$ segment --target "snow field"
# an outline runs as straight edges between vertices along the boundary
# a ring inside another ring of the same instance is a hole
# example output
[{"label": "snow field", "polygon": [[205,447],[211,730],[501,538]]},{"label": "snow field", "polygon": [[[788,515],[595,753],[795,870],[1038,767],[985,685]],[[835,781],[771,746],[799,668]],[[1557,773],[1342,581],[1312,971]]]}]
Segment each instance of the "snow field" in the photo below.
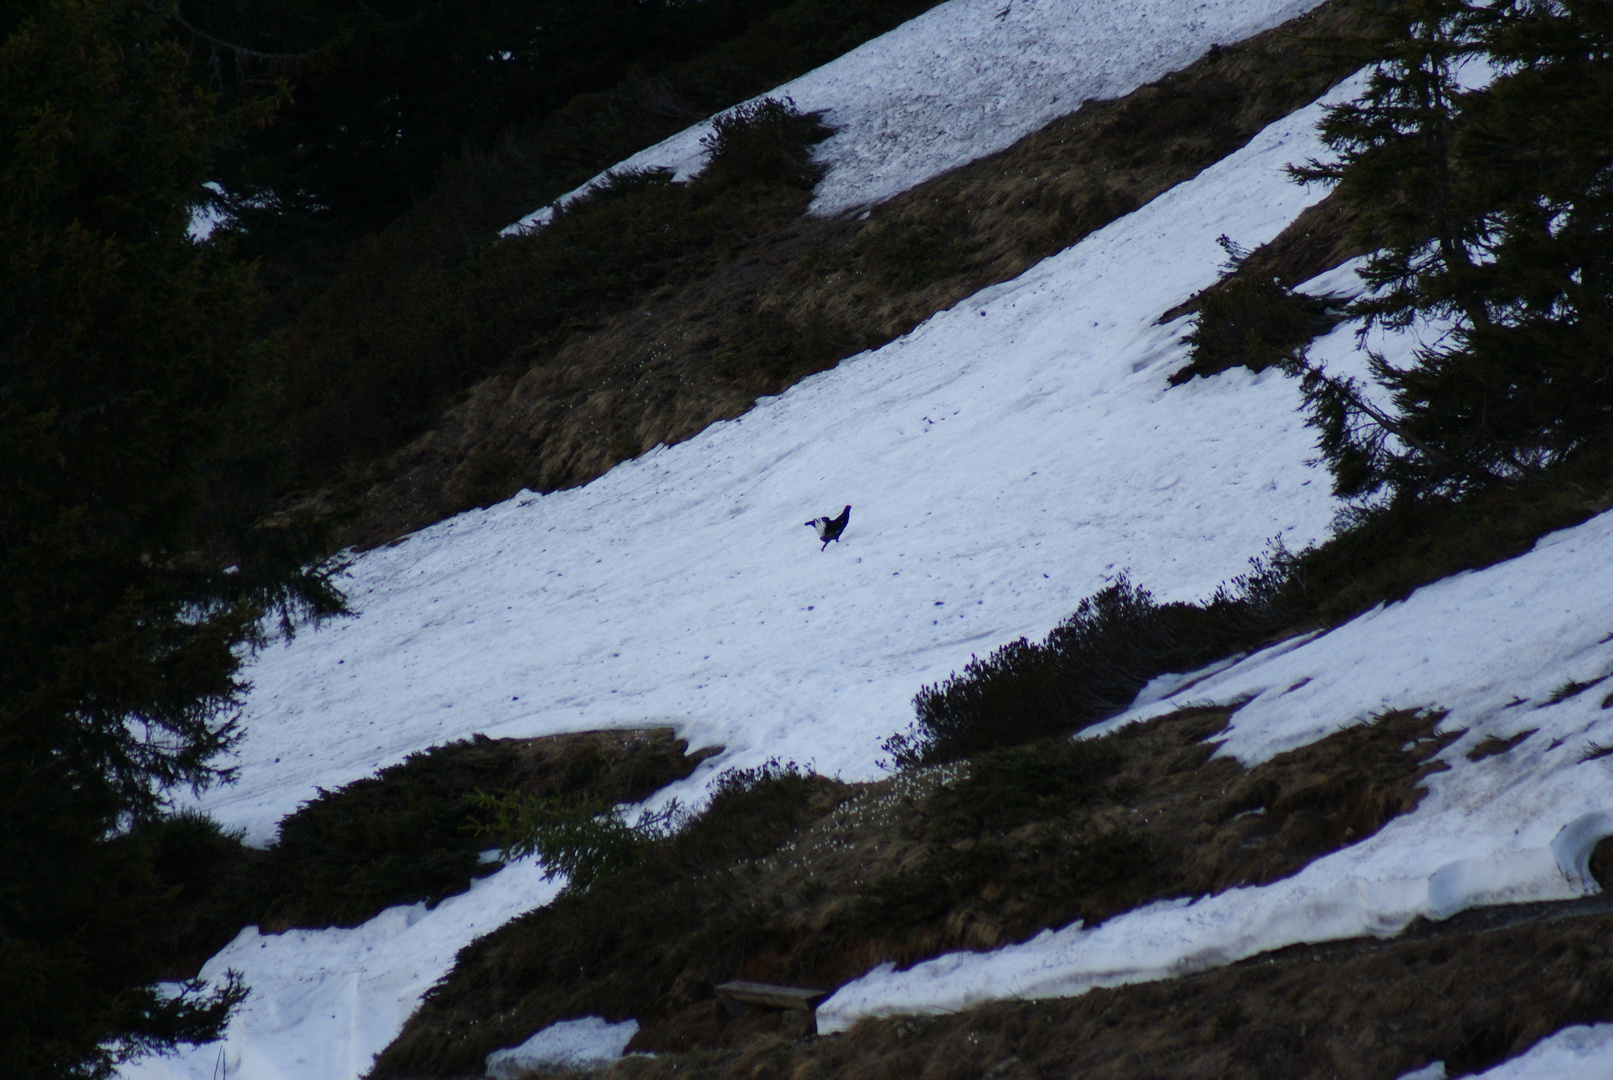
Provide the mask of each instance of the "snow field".
[{"label": "snow field", "polygon": [[[1270,127],[1240,152],[1014,281],[989,289],[878,351],[856,357],[681,445],[650,452],[580,489],[518,499],[464,515],[356,559],[343,584],[360,614],[266,650],[251,665],[238,784],[206,795],[202,806],[255,843],[269,843],[278,821],[321,788],[336,788],[416,751],[479,731],[498,738],[669,722],[695,747],[722,743],[726,752],[662,795],[696,805],[717,770],[787,758],[851,780],[877,777],[881,740],[909,724],[914,692],[1018,635],[1041,636],[1123,568],[1163,599],[1204,597],[1280,534],[1292,548],[1323,535],[1334,507],[1286,379],[1238,371],[1167,390],[1165,377],[1185,360],[1182,322],[1158,327],[1157,315],[1216,278],[1222,232],[1251,247],[1271,238],[1319,193],[1290,185],[1281,167],[1316,152],[1314,106]],[[505,869],[430,912],[396,908],[361,928],[260,937],[248,929],[205,970],[241,969],[254,990],[226,1042],[238,1080],[339,1080],[359,1074],[465,942],[553,895],[529,867]],[[126,1067],[123,1076],[203,1079],[217,1068],[215,1047]],[[852,503],[847,534],[822,554],[806,519]]]},{"label": "snow field", "polygon": [[[824,111],[826,123],[839,130],[814,151],[828,172],[817,188],[810,212],[828,215],[879,202],[954,168],[1005,149],[1019,139],[1076,110],[1085,99],[1118,97],[1199,59],[1212,44],[1236,42],[1276,26],[1319,5],[1316,0],[951,0],[764,96],[792,98],[802,112]],[[707,119],[619,163],[614,169],[672,168],[679,180],[694,176],[703,166],[701,138],[713,132]],[[548,223],[553,211],[545,206],[503,230],[506,235]],[[603,174],[558,200],[563,203],[603,180]]]}]

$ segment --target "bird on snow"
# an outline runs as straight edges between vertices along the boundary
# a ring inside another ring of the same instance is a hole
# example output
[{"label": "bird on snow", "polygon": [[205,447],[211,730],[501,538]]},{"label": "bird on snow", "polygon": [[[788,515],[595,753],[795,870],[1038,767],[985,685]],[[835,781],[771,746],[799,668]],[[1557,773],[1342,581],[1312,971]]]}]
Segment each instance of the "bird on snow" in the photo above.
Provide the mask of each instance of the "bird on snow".
[{"label": "bird on snow", "polygon": [[819,539],[823,541],[823,546],[820,551],[825,550],[829,542],[838,540],[849,522],[849,514],[851,508],[848,504],[836,518],[818,517],[804,523],[809,527],[815,528]]}]

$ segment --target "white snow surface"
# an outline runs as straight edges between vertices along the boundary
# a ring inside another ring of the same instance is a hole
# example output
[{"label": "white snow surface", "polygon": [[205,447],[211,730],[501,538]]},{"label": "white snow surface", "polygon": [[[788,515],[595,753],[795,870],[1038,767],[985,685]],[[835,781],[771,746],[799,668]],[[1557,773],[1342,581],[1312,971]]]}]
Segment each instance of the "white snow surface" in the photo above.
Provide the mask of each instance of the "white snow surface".
[{"label": "white snow surface", "polygon": [[[1241,151],[1015,280],[986,290],[880,350],[860,355],[674,448],[660,448],[584,487],[474,511],[355,559],[343,584],[360,613],[262,652],[250,666],[238,784],[207,794],[202,807],[261,844],[299,803],[430,746],[481,731],[496,738],[671,723],[694,747],[721,744],[725,752],[661,795],[695,805],[718,770],[787,758],[854,781],[879,775],[880,742],[909,723],[912,693],[1020,634],[1039,637],[1123,569],[1163,599],[1204,597],[1279,535],[1291,549],[1323,535],[1334,508],[1288,380],[1236,370],[1169,390],[1165,377],[1186,361],[1182,322],[1159,327],[1157,315],[1215,279],[1222,232],[1249,248],[1269,239],[1320,193],[1288,184],[1281,166],[1318,153],[1315,106],[1270,127]],[[819,1007],[819,1030],[841,1030],[865,1015],[952,1010],[1001,996],[1042,997],[1193,971],[1296,942],[1395,932],[1415,916],[1446,917],[1472,904],[1573,897],[1594,890],[1585,862],[1597,839],[1613,832],[1613,759],[1581,760],[1591,744],[1613,745],[1604,687],[1553,700],[1560,688],[1613,674],[1613,514],[1545,538],[1522,558],[1439,582],[1328,632],[1153,684],[1104,730],[1190,704],[1241,703],[1219,752],[1252,764],[1395,708],[1443,709],[1442,730],[1461,731],[1418,809],[1281,883],[1148,906],[1089,929],[1076,924],[991,953],[945,955],[902,972],[880,967]],[[203,969],[205,978],[240,969],[254,990],[219,1046],[125,1066],[125,1078],[279,1080],[342,1080],[362,1074],[464,943],[552,897],[558,885],[523,860],[435,907],[395,907],[358,929],[241,935]],[[1613,1036],[1569,1028],[1486,1076],[1602,1075]],[[852,503],[847,533],[823,553],[804,521]],[[1312,350],[1339,368],[1360,364],[1348,326]],[[1469,762],[1473,745],[1535,729],[1511,752]],[[1360,286],[1348,267],[1309,284],[1310,292],[1350,292]],[[1379,347],[1402,356],[1415,341],[1386,338]]]},{"label": "white snow surface", "polygon": [[351,1080],[367,1073],[377,1053],[393,1040],[428,988],[451,967],[456,952],[471,939],[497,928],[517,912],[541,906],[554,897],[561,882],[545,879],[535,859],[518,860],[427,911],[424,903],[391,908],[357,928],[263,934],[251,926],[203,966],[199,977],[216,982],[232,969],[245,973],[251,992],[230,1023],[222,1043],[200,1046],[171,1056],[146,1058],[121,1067],[119,1075],[147,1080]]},{"label": "white snow surface", "polygon": [[640,1026],[633,1020],[612,1024],[599,1017],[589,1017],[578,1020],[560,1022],[543,1029],[517,1047],[494,1051],[486,1058],[486,1076],[491,1080],[519,1080],[523,1075],[541,1069],[581,1069],[601,1066],[620,1058]]},{"label": "white snow surface", "polygon": [[[1590,1026],[1579,1025],[1566,1028],[1543,1039],[1524,1053],[1481,1073],[1467,1075],[1474,1080],[1613,1080],[1613,1023]],[[1447,1073],[1442,1062],[1436,1062],[1428,1066],[1403,1075],[1398,1080],[1446,1080]]]},{"label": "white snow surface", "polygon": [[[1123,569],[1162,598],[1204,597],[1279,535],[1293,548],[1323,534],[1333,511],[1326,475],[1304,463],[1313,453],[1290,380],[1241,370],[1167,389],[1166,377],[1186,360],[1182,322],[1157,326],[1158,314],[1213,280],[1224,256],[1214,239],[1225,232],[1251,247],[1269,238],[1318,194],[1285,181],[1282,165],[1316,152],[1314,106],[1272,126],[1237,154],[1014,281],[988,289],[876,352],[862,354],[676,447],[656,449],[580,489],[518,498],[458,517],[356,559],[342,584],[360,614],[268,649],[250,666],[238,784],[209,793],[204,808],[257,844],[318,787],[336,788],[414,751],[477,732],[499,737],[672,723],[693,745],[728,748],[684,785],[697,791],[718,769],[788,758],[852,780],[875,777],[882,739],[908,724],[914,691],[1020,634],[1042,635]],[[843,538],[822,552],[807,519],[853,504]]]},{"label": "white snow surface", "polygon": [[[810,212],[827,215],[882,201],[949,170],[997,152],[1091,99],[1116,98],[1193,62],[1218,43],[1230,44],[1278,25],[1317,6],[1321,0],[951,0],[763,96],[791,98],[802,112],[824,111],[826,123],[838,130],[814,152],[827,170],[815,193]],[[707,119],[619,163],[614,169],[671,168],[679,179],[691,178],[703,165],[701,138],[713,132]],[[546,224],[553,212],[545,206],[503,230],[507,234]],[[602,174],[559,200],[563,203],[603,180]]]},{"label": "white snow surface", "polygon": [[[1165,378],[1186,360],[1183,322],[1156,326],[1158,315],[1216,278],[1222,232],[1251,247],[1273,236],[1320,192],[1288,183],[1282,165],[1317,153],[1315,106],[1272,126],[1237,154],[1013,281],[987,290],[880,350],[855,357],[676,447],[655,450],[580,489],[522,497],[450,520],[355,560],[343,584],[359,613],[262,652],[250,666],[238,784],[208,793],[201,805],[260,845],[299,803],[428,747],[480,731],[496,738],[671,723],[696,747],[722,744],[726,752],[662,794],[695,805],[718,770],[788,758],[852,780],[879,776],[880,742],[909,724],[913,693],[1018,635],[1042,636],[1123,568],[1162,598],[1204,597],[1279,535],[1293,548],[1324,534],[1334,508],[1289,380],[1239,370],[1169,389]],[[248,929],[205,970],[240,969],[255,992],[229,1029],[230,1076],[245,1080],[340,1080],[360,1074],[463,944],[553,895],[528,866],[503,870],[429,912],[400,908],[360,928],[263,937]],[[124,1077],[203,1080],[217,1068],[216,1047],[125,1066]],[[852,503],[847,533],[823,552],[806,520]]]},{"label": "white snow surface", "polygon": [[[1315,861],[1290,879],[1208,897],[1159,902],[1089,929],[1077,924],[993,952],[947,954],[899,973],[885,966],[842,988],[819,1008],[819,1031],[842,1031],[861,1017],[901,1012],[944,1012],[1003,997],[1040,998],[1201,970],[1292,944],[1365,935],[1392,935],[1418,915],[1440,920],[1473,905],[1570,898],[1597,891],[1585,865],[1597,840],[1613,833],[1613,764],[1582,759],[1593,743],[1613,741],[1613,724],[1597,690],[1551,700],[1569,681],[1584,683],[1613,674],[1613,513],[1543,538],[1530,553],[1506,563],[1445,579],[1317,637],[1278,644],[1082,734],[1091,736],[1190,704],[1247,702],[1236,711],[1219,752],[1250,765],[1393,709],[1446,709],[1439,730],[1466,732],[1438,756],[1450,769],[1430,776],[1422,804],[1366,840]],[[1486,737],[1507,738],[1534,728],[1535,733],[1508,753],[1470,761],[1465,755]]]}]

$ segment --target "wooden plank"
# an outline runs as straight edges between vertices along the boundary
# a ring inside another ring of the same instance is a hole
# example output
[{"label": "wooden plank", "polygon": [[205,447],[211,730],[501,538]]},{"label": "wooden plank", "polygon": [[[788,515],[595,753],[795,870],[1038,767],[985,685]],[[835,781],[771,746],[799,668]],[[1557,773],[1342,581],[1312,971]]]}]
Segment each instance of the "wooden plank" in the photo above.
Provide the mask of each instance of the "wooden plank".
[{"label": "wooden plank", "polygon": [[829,996],[829,991],[783,986],[739,980],[718,984],[714,989],[719,997],[742,1003],[774,1008],[812,1012],[820,1002]]}]

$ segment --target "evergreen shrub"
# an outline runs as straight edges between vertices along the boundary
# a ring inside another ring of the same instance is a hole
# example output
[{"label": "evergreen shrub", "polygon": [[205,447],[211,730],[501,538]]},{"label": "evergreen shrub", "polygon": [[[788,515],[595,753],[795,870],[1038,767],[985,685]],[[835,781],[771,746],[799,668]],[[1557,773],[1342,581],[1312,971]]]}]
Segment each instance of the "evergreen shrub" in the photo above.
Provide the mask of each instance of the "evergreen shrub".
[{"label": "evergreen shrub", "polygon": [[1275,279],[1261,274],[1239,273],[1249,253],[1224,235],[1218,239],[1230,256],[1222,280],[1203,294],[1193,329],[1181,341],[1190,347],[1191,362],[1173,374],[1169,384],[1178,386],[1196,376],[1209,376],[1241,365],[1255,372],[1282,365],[1298,349],[1333,326],[1343,316],[1333,313],[1329,300],[1296,292]]},{"label": "evergreen shrub", "polygon": [[713,132],[700,140],[708,163],[693,185],[701,192],[749,185],[780,186],[810,191],[822,174],[822,167],[813,160],[809,147],[833,133],[821,120],[822,112],[802,114],[788,97],[781,99],[765,98],[713,119]]},{"label": "evergreen shrub", "polygon": [[1269,564],[1256,559],[1252,573],[1220,587],[1207,603],[1159,602],[1123,574],[1109,587],[1082,601],[1076,611],[1038,644],[1019,637],[984,659],[972,658],[962,673],[921,689],[914,699],[917,717],[908,732],[890,737],[883,746],[899,767],[959,760],[999,747],[1017,745],[1078,730],[1125,708],[1150,679],[1166,672],[1188,670],[1251,645],[1290,622],[1297,613],[1281,592],[1291,558],[1280,549]]}]

